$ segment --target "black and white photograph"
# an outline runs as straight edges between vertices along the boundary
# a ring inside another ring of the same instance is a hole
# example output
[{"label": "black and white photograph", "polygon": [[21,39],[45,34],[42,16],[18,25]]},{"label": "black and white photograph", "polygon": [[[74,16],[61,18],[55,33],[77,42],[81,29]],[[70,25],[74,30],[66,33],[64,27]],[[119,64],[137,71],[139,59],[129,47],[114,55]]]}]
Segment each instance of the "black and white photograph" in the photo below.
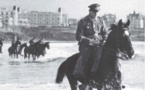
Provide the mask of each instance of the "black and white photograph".
[{"label": "black and white photograph", "polygon": [[0,90],[145,90],[145,22],[145,0],[0,0]]}]

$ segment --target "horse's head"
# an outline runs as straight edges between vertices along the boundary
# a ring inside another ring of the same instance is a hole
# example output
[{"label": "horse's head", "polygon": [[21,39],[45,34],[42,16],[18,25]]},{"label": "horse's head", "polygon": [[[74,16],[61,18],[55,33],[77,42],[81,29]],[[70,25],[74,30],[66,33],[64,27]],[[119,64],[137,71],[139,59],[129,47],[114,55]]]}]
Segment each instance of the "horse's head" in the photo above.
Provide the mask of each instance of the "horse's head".
[{"label": "horse's head", "polygon": [[130,35],[129,28],[130,22],[128,19],[127,23],[123,23],[121,19],[118,24],[118,47],[120,51],[124,53],[127,57],[127,58],[131,58],[130,59],[134,56],[134,50],[132,46],[132,44],[130,39]]},{"label": "horse's head", "polygon": [[48,49],[50,49],[49,43],[51,42],[46,42],[45,45],[47,48]]},{"label": "horse's head", "polygon": [[118,25],[112,25],[110,29],[113,31],[111,33],[115,32],[114,33],[115,35],[113,37],[116,42],[114,43],[116,43],[116,47],[119,51],[120,52],[124,55],[126,59],[133,58],[134,54],[134,50],[132,46],[132,44],[130,39],[130,35],[129,28],[130,22],[128,19],[127,23],[123,23],[122,20],[119,20],[119,21]]}]

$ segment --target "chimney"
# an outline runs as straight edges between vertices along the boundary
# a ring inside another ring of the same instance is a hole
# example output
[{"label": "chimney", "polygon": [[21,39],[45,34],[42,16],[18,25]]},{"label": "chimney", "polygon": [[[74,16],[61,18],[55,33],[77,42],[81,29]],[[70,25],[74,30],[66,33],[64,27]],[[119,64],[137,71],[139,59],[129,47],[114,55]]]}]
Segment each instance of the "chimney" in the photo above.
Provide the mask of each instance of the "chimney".
[{"label": "chimney", "polygon": [[20,12],[20,7],[19,8],[18,6],[17,11]]},{"label": "chimney", "polygon": [[13,6],[13,10],[16,10],[16,6]]},{"label": "chimney", "polygon": [[59,12],[61,12],[61,8],[59,6],[58,11]]}]

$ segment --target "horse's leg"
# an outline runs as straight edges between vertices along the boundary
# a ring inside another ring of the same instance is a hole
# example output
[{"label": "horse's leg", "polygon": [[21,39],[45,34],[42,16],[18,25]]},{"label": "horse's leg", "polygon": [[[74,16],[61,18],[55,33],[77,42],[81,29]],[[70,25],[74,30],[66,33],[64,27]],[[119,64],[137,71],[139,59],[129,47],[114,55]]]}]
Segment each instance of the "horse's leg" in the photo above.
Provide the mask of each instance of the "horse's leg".
[{"label": "horse's leg", "polygon": [[77,90],[77,80],[72,76],[67,76],[68,79],[70,84],[71,90]]},{"label": "horse's leg", "polygon": [[116,78],[114,82],[116,83],[114,87],[114,90],[122,90],[122,82],[121,71],[118,71],[116,75]]},{"label": "horse's leg", "polygon": [[17,52],[17,60],[19,56],[19,55]]},{"label": "horse's leg", "polygon": [[30,54],[28,54],[28,58],[30,61]]},{"label": "horse's leg", "polygon": [[15,53],[15,58],[17,58],[17,53]]},{"label": "horse's leg", "polygon": [[37,55],[37,57],[38,59],[40,55]]},{"label": "horse's leg", "polygon": [[24,51],[24,59],[26,59],[27,55]]},{"label": "horse's leg", "polygon": [[18,59],[18,51],[16,54],[16,58]]},{"label": "horse's leg", "polygon": [[28,58],[28,54],[26,52],[24,57],[25,59]]},{"label": "horse's leg", "polygon": [[13,55],[13,58],[15,58],[15,52]]},{"label": "horse's leg", "polygon": [[37,60],[36,59],[35,55],[33,53],[32,55],[33,61]]},{"label": "horse's leg", "polygon": [[122,75],[120,63],[118,62],[116,65],[116,72],[115,73],[113,83],[114,81],[114,89],[112,90],[122,90]]}]

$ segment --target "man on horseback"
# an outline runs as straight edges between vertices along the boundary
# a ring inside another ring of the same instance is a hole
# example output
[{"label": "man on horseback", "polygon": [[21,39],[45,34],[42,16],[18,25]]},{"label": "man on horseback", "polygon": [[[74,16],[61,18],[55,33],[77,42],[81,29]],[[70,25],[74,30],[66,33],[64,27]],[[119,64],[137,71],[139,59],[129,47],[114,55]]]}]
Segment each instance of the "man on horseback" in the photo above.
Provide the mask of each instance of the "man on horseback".
[{"label": "man on horseback", "polygon": [[17,36],[14,36],[13,40],[12,38],[12,47],[17,48],[19,50],[21,43],[21,42]]},{"label": "man on horseback", "polygon": [[15,37],[12,39],[12,46],[16,44],[16,43],[21,44],[21,43],[18,37],[17,36],[13,36]]},{"label": "man on horseback", "polygon": [[93,81],[96,74],[96,72],[98,68],[101,55],[102,49],[102,47],[105,42],[107,36],[107,32],[105,28],[105,25],[102,18],[100,17],[95,18],[100,9],[100,5],[98,4],[93,4],[89,6],[89,14],[85,17],[83,18],[79,21],[76,33],[76,39],[79,43],[79,49],[81,56],[80,56],[78,61],[77,62],[73,73],[76,78],[81,78],[83,77],[87,84]]}]

